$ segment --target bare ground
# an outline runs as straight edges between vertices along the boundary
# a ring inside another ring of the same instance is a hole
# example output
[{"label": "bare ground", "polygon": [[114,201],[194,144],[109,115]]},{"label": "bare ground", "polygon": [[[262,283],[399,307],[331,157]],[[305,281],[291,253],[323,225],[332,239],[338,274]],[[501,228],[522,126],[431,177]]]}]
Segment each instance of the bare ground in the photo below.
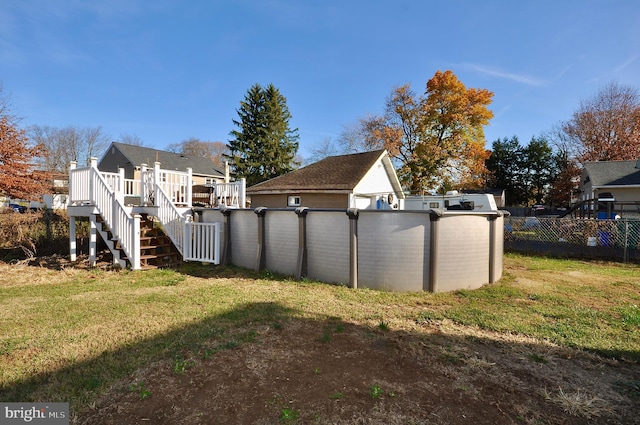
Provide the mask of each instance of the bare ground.
[{"label": "bare ground", "polygon": [[[220,351],[210,356],[200,355],[189,358],[183,371],[176,372],[175,360],[166,360],[148,366],[114,387],[88,410],[78,415],[77,424],[276,424],[280,423],[323,424],[610,424],[640,423],[639,369],[636,364],[603,359],[593,354],[542,344],[537,341],[461,328],[451,323],[421,323],[412,332],[387,330],[355,324],[293,320],[279,326],[261,328],[255,341]],[[142,384],[132,392],[131,383]]]}]

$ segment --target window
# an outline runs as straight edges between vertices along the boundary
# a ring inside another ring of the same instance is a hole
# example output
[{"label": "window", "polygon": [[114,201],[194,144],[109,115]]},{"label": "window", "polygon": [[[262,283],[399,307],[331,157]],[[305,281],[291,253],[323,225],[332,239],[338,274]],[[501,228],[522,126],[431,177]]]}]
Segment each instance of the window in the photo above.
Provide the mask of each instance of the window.
[{"label": "window", "polygon": [[291,207],[296,207],[300,206],[301,201],[300,196],[288,196],[288,198],[287,205]]},{"label": "window", "polygon": [[430,202],[429,204],[429,208],[439,208],[439,202]]}]

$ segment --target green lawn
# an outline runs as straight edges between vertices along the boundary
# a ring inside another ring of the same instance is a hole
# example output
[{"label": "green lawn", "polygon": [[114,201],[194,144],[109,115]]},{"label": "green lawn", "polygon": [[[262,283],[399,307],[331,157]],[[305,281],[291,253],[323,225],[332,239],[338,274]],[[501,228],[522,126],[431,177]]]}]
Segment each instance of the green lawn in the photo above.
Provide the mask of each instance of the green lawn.
[{"label": "green lawn", "polygon": [[204,356],[255,340],[265,325],[278,327],[292,319],[333,320],[414,332],[424,322],[447,321],[467,327],[512,334],[520,334],[564,346],[588,350],[607,357],[639,361],[640,354],[640,266],[614,263],[600,263],[510,255],[505,255],[505,270],[501,282],[477,290],[438,294],[422,293],[391,293],[304,281],[300,282],[265,273],[261,274],[233,267],[216,267],[191,263],[177,270],[159,270],[139,272],[71,269],[55,270],[39,267],[0,265],[3,278],[0,284],[0,401],[31,400],[70,401],[77,407],[86,405],[102,390],[143,366],[160,359],[173,359],[177,368],[189,366],[182,361],[189,355]]}]

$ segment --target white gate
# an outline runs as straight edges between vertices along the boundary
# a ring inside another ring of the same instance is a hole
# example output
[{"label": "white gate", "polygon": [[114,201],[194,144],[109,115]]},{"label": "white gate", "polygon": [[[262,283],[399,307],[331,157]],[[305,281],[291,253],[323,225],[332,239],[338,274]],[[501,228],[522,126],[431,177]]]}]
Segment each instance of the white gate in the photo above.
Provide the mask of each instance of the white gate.
[{"label": "white gate", "polygon": [[185,225],[183,253],[183,259],[186,261],[196,261],[213,263],[217,265],[220,264],[221,226],[220,222],[211,223],[187,222]]}]

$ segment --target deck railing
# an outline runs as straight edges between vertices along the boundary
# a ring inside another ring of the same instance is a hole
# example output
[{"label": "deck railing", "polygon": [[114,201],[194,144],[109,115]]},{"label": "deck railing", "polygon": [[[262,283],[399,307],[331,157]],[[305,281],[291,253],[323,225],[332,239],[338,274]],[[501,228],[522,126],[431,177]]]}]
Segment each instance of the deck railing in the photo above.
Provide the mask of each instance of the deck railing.
[{"label": "deck railing", "polygon": [[107,172],[99,172],[113,192],[124,197],[141,197],[142,193],[142,183],[140,180],[132,179],[128,179],[124,177],[124,171],[122,168],[119,173]]},{"label": "deck railing", "polygon": [[118,175],[114,173],[107,173],[106,176],[97,169],[97,160],[92,157],[90,166],[86,168],[76,169],[76,164],[72,163],[70,169],[70,205],[81,205],[88,204],[94,206],[111,232],[114,238],[120,241],[120,245],[129,259],[133,269],[140,269],[140,221],[139,216],[134,216],[126,209],[119,193],[113,188],[118,188]]},{"label": "deck railing", "polygon": [[[125,204],[125,197],[140,197],[140,207],[151,206],[158,208],[154,211],[165,231],[185,260],[209,262],[220,264],[220,239],[221,233],[219,223],[192,223],[189,211],[192,205],[192,193],[193,179],[191,169],[181,172],[161,169],[157,161],[150,170],[143,164],[141,168],[140,179],[126,179],[122,169],[117,173],[98,171],[96,158],[92,158],[90,167],[77,169],[73,163],[70,169],[69,192],[69,205],[74,206],[86,205],[95,207],[112,233],[119,241],[134,269],[140,268],[140,217],[131,214],[132,208]],[[215,197],[220,200],[219,205],[230,207],[244,207],[245,191],[245,179],[234,183],[215,183],[214,188]]]},{"label": "deck railing", "polygon": [[230,207],[244,207],[245,191],[244,178],[240,185],[236,182],[232,183],[214,183],[214,194],[216,202],[216,206],[224,205]]},{"label": "deck railing", "polygon": [[80,205],[91,202],[91,189],[90,187],[92,182],[91,175],[91,168],[89,167],[77,169],[75,163],[72,163],[70,168],[69,185],[69,201],[70,205]]}]

